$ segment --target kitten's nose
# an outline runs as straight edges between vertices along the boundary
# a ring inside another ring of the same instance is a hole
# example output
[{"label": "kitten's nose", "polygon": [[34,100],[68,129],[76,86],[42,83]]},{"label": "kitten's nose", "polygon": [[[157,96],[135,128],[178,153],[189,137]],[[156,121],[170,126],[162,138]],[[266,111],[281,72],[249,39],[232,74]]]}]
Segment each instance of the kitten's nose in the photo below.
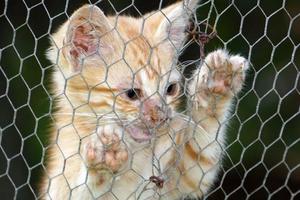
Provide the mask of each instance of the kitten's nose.
[{"label": "kitten's nose", "polygon": [[160,125],[165,122],[168,118],[168,113],[163,107],[160,102],[150,99],[145,101],[144,100],[142,107],[142,119],[149,127],[154,128]]}]

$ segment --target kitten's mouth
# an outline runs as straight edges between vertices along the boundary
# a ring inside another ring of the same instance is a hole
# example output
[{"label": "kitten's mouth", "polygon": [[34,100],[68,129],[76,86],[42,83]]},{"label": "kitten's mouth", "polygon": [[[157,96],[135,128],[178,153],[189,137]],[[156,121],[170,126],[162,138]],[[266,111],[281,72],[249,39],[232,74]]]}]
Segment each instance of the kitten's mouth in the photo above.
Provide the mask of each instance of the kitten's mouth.
[{"label": "kitten's mouth", "polygon": [[140,142],[145,142],[151,140],[152,136],[153,136],[152,131],[146,128],[147,127],[143,128],[138,126],[133,125],[128,127],[127,126],[127,131],[133,139],[137,142],[142,143]]}]

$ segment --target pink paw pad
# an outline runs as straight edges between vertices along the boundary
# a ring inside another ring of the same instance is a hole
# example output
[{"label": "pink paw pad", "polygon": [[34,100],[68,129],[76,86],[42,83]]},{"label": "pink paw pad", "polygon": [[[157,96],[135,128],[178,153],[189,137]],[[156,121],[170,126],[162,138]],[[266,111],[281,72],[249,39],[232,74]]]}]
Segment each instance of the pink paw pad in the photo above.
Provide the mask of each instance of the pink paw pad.
[{"label": "pink paw pad", "polygon": [[206,57],[205,62],[206,66],[209,70],[207,79],[207,87],[210,92],[224,95],[231,92],[235,93],[239,92],[242,87],[245,76],[245,72],[248,68],[248,64],[245,58],[237,55],[231,56],[224,50],[218,50],[211,53]]},{"label": "pink paw pad", "polygon": [[[101,132],[105,129],[101,129],[97,134],[98,135],[93,135],[85,145],[84,150],[85,158],[87,165],[91,168],[102,169],[108,169],[113,172],[117,172],[128,160],[128,153],[126,149],[122,143],[119,135],[114,132]],[[115,131],[112,128],[111,130]]]}]

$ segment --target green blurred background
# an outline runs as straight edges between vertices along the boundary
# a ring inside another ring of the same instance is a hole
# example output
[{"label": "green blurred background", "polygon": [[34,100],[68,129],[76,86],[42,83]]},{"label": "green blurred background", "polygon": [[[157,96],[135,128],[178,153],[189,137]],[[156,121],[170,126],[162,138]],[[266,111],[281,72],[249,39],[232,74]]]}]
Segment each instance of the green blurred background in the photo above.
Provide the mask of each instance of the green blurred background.
[{"label": "green blurred background", "polygon": [[[251,69],[244,89],[237,99],[237,103],[233,110],[233,115],[229,118],[228,145],[224,152],[225,158],[219,178],[211,192],[204,199],[300,199],[300,116],[299,112],[300,94],[300,0],[223,0],[207,1],[203,0],[198,10],[198,17],[199,23],[205,21],[212,25],[216,23],[218,36],[207,45],[205,49],[207,53],[217,48],[224,47],[234,53],[238,53],[248,58],[251,64]],[[150,1],[140,0],[112,0],[94,1],[72,0],[0,0],[0,166],[0,199],[35,199],[37,194],[37,184],[41,174],[44,169],[42,164],[44,152],[47,147],[47,131],[52,122],[51,114],[52,102],[49,87],[52,65],[45,59],[45,52],[49,45],[49,35],[70,16],[75,9],[86,3],[95,3],[108,14],[129,14],[135,16],[158,9],[160,5],[167,6],[176,0],[154,0]],[[191,45],[181,56],[180,61],[195,59],[199,56],[197,45]]]}]

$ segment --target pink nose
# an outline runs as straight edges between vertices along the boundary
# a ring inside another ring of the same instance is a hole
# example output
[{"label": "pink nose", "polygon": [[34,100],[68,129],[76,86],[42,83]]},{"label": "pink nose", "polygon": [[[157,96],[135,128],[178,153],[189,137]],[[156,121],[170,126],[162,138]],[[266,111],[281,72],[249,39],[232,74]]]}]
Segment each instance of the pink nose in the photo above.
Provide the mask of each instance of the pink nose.
[{"label": "pink nose", "polygon": [[167,112],[164,112],[163,108],[159,104],[161,103],[157,101],[152,99],[148,99],[144,101],[142,105],[142,119],[146,125],[152,128],[153,126],[153,128],[160,125],[161,124],[168,118],[168,116]]}]

